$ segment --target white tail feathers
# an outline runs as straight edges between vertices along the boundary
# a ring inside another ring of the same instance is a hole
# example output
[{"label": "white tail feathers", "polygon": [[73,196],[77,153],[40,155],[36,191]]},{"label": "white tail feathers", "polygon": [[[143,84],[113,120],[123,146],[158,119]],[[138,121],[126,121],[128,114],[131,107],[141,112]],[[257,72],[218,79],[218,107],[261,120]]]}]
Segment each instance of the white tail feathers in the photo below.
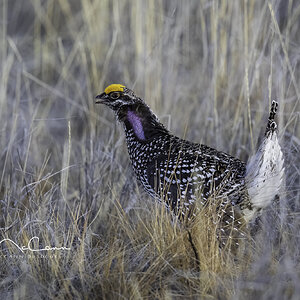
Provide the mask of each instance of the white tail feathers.
[{"label": "white tail feathers", "polygon": [[249,196],[252,209],[246,209],[243,211],[245,219],[248,221],[252,218],[257,211],[271,204],[275,197],[279,192],[284,174],[284,165],[283,154],[278,141],[276,129],[277,127],[276,123],[274,119],[277,109],[278,103],[273,100],[264,139],[257,152],[254,156],[250,158],[247,164],[245,181]]}]

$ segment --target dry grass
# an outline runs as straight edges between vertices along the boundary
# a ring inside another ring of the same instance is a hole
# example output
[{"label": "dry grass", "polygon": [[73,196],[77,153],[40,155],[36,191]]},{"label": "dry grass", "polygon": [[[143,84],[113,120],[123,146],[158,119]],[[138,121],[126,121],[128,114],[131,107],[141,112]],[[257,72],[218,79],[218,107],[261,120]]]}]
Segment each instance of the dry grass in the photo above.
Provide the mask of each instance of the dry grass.
[{"label": "dry grass", "polygon": [[[19,1],[3,0],[0,4],[1,20],[0,131],[0,240],[8,238],[24,246],[34,235],[40,238],[32,242],[37,249],[48,245],[72,249],[22,253],[12,242],[0,243],[0,299],[77,299],[138,299],[142,298],[181,299],[298,299],[300,292],[300,243],[299,238],[300,180],[300,130],[299,125],[300,87],[300,7],[297,1],[206,1],[101,1],[37,0]],[[124,83],[147,101],[163,122],[176,134],[196,142],[202,142],[246,160],[255,150],[257,141],[265,129],[269,105],[274,98],[279,101],[279,127],[286,163],[286,186],[277,202],[252,225],[241,247],[233,255],[229,240],[221,251],[216,238],[217,227],[203,211],[189,228],[171,219],[168,212],[150,199],[137,187],[130,168],[122,129],[115,125],[114,115],[107,109],[94,105],[94,96],[111,83]],[[188,236],[189,230],[199,256],[198,264]]]}]

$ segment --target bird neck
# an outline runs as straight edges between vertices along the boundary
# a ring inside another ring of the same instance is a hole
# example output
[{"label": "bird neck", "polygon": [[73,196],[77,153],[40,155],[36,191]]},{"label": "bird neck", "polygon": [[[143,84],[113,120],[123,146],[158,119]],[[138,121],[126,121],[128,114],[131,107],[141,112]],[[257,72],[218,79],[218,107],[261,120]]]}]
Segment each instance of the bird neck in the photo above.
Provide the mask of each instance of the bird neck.
[{"label": "bird neck", "polygon": [[122,113],[121,119],[119,115],[119,120],[123,121],[126,133],[127,134],[133,133],[134,135],[139,141],[144,142],[151,141],[154,137],[162,135],[168,135],[169,133],[162,123],[161,124],[156,116],[147,105],[143,104],[137,104],[139,105],[129,106]]}]

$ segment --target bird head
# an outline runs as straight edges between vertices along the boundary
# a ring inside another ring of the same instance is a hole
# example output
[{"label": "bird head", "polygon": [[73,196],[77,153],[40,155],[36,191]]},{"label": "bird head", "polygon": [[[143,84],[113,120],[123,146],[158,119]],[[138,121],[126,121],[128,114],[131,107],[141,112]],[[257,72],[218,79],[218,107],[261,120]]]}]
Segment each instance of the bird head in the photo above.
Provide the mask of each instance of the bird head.
[{"label": "bird head", "polygon": [[157,117],[151,110],[147,104],[140,98],[135,95],[133,91],[120,84],[112,84],[107,87],[104,92],[96,97],[97,100],[96,103],[104,104],[111,108],[115,113],[119,121],[124,123],[125,127],[128,129],[132,128],[136,135],[140,140],[145,140],[146,138],[150,138],[156,135],[161,133],[168,134],[168,132],[163,125],[159,121]]},{"label": "bird head", "polygon": [[131,106],[140,103],[142,100],[134,95],[133,91],[120,84],[112,84],[107,87],[103,93],[95,97],[97,99],[96,103],[104,104],[106,105],[116,112],[118,112],[121,108]]}]

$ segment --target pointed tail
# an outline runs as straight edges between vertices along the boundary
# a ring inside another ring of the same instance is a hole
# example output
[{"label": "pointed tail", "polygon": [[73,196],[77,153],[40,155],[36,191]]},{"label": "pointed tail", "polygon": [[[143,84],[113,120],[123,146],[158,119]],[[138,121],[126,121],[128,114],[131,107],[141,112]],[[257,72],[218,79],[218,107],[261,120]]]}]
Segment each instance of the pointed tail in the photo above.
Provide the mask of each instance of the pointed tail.
[{"label": "pointed tail", "polygon": [[244,211],[245,219],[250,220],[256,212],[270,204],[278,194],[284,177],[284,161],[282,151],[278,141],[277,132],[277,125],[274,119],[277,111],[278,105],[277,101],[272,101],[270,113],[264,139],[257,152],[253,157],[251,157],[247,164],[245,181],[249,196],[252,209],[247,209]]}]

